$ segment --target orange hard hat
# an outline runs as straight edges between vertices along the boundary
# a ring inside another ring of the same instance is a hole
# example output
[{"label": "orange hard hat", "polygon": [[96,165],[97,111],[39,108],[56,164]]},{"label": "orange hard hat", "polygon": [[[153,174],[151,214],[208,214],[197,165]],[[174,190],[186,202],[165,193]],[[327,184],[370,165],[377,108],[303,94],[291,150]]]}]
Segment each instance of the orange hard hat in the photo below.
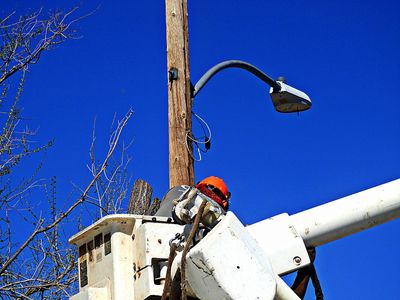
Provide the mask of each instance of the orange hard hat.
[{"label": "orange hard hat", "polygon": [[224,196],[226,200],[230,198],[230,193],[224,181],[221,179],[215,176],[210,176],[200,181],[196,186],[196,187],[207,186],[211,186],[218,189]]}]

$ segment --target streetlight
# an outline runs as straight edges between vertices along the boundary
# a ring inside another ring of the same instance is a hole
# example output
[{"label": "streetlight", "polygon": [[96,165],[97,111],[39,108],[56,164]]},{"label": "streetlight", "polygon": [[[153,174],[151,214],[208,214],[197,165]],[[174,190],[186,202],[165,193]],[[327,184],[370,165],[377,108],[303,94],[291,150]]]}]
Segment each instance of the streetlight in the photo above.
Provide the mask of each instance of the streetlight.
[{"label": "streetlight", "polygon": [[238,68],[246,70],[250,72],[270,86],[270,95],[276,111],[283,113],[287,113],[298,112],[307,110],[311,107],[312,103],[308,95],[286,84],[283,78],[278,78],[278,80],[274,80],[256,67],[246,62],[235,60],[229,60],[220,63],[209,69],[199,80],[195,85],[192,92],[192,99],[196,96],[211,78],[219,72],[228,68]]}]

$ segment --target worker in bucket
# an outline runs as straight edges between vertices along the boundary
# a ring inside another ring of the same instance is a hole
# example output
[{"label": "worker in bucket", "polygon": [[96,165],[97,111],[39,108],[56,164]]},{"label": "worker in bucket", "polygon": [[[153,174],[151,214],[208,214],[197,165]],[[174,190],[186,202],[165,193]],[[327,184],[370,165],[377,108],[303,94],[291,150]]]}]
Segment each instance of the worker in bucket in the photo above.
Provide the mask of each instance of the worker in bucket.
[{"label": "worker in bucket", "polygon": [[196,187],[199,191],[216,202],[226,211],[229,209],[229,205],[230,193],[224,181],[216,176],[211,176],[204,179],[197,184]]},{"label": "worker in bucket", "polygon": [[229,203],[230,193],[224,181],[217,177],[211,176],[202,180],[194,186],[186,186],[188,185],[177,186],[170,189],[163,199],[159,210],[157,211],[156,216],[172,217],[177,224],[187,224],[192,223],[203,200],[207,200],[207,203],[203,213],[202,220],[203,225],[212,228],[224,216],[229,208]]}]

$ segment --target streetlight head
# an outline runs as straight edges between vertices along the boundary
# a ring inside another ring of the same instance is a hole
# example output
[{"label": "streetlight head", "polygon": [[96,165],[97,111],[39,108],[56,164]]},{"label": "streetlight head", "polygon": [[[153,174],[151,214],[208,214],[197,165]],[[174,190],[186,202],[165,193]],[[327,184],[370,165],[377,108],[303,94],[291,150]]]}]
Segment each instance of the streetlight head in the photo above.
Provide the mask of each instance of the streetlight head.
[{"label": "streetlight head", "polygon": [[312,103],[308,95],[286,84],[281,81],[275,81],[282,87],[279,91],[271,87],[270,91],[270,95],[272,99],[273,104],[277,112],[286,113],[298,112],[307,110],[311,107]]}]

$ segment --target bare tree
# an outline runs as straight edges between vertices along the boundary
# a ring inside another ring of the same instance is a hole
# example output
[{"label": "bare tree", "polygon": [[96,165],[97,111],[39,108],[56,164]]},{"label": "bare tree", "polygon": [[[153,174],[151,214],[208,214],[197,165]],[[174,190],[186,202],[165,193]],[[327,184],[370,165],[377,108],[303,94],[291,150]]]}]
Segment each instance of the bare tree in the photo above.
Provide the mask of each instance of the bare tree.
[{"label": "bare tree", "polygon": [[64,209],[59,209],[60,204],[57,198],[57,178],[45,179],[38,177],[43,162],[39,162],[37,168],[33,170],[29,176],[18,174],[18,166],[24,164],[26,158],[51,147],[52,141],[38,146],[32,138],[36,133],[25,126],[19,106],[28,68],[39,61],[41,55],[55,46],[76,37],[72,25],[82,18],[73,18],[76,8],[64,12],[57,12],[44,17],[41,9],[28,16],[18,17],[13,12],[0,20],[0,37],[2,41],[0,48],[0,122],[2,126],[0,133],[0,299],[58,299],[67,297],[77,278],[75,251],[66,245],[66,237],[65,230],[71,229],[70,223],[80,217],[75,214],[76,208],[86,203],[95,203],[103,212],[118,212],[127,186],[121,184],[128,178],[126,174],[126,147],[119,144],[123,130],[133,113],[131,109],[120,121],[115,123],[110,135],[107,153],[102,160],[96,162],[94,152],[94,140],[90,153],[92,178],[85,188],[76,189],[77,196],[64,200]]},{"label": "bare tree", "polygon": [[[4,183],[4,176],[9,175],[24,157],[34,154],[51,146],[51,142],[41,146],[34,147],[31,138],[35,132],[21,126],[21,112],[19,106],[20,97],[23,90],[27,71],[31,65],[36,64],[43,53],[69,39],[77,37],[71,26],[83,17],[69,20],[77,8],[73,8],[65,13],[58,12],[41,19],[42,13],[41,9],[28,16],[15,17],[15,12],[8,15],[0,20],[0,37],[2,41],[0,48],[0,86],[1,90],[0,101],[0,121],[3,125],[0,134],[0,178]],[[4,186],[0,187],[2,199],[0,205],[7,203],[26,190],[38,184],[31,179],[23,184],[19,184],[16,189],[5,189]],[[6,181],[5,186],[11,186]],[[14,90],[16,91],[14,96],[12,95]]]},{"label": "bare tree", "polygon": [[[126,144],[122,142],[115,153],[116,155],[111,158],[107,169],[104,173],[104,177],[100,178],[95,182],[94,195],[90,197],[87,201],[95,205],[99,208],[99,217],[109,214],[121,213],[123,210],[122,204],[124,199],[126,199],[131,183],[131,177],[128,173],[127,168],[132,158],[128,155],[127,151],[131,144],[131,143]],[[91,149],[90,147],[90,156],[91,164],[86,166],[94,177],[101,166],[97,161],[95,152],[96,132],[95,122],[94,121]],[[110,144],[115,137],[115,132],[111,129],[109,137],[109,142]],[[113,128],[116,122],[118,127],[121,121],[116,121],[116,117],[115,114],[111,128]]]},{"label": "bare tree", "polygon": [[[89,201],[90,197],[89,193],[98,181],[109,180],[106,171],[109,164],[113,159],[113,155],[118,146],[121,134],[133,113],[130,109],[126,116],[120,120],[112,134],[106,156],[100,164],[86,188],[82,189],[80,195],[66,210],[58,212],[55,206],[55,179],[53,178],[50,185],[50,204],[49,219],[37,214],[34,208],[25,203],[24,209],[31,216],[23,219],[34,227],[29,236],[20,243],[17,247],[13,247],[11,238],[7,241],[9,250],[5,253],[1,253],[0,286],[0,295],[30,299],[35,295],[42,299],[54,299],[64,293],[68,293],[67,287],[76,281],[75,263],[76,258],[70,248],[65,246],[59,238],[60,230],[59,226],[61,222],[66,220],[79,205]],[[12,231],[9,221],[7,231]],[[23,251],[28,252],[25,256]]]},{"label": "bare tree", "polygon": [[42,10],[39,10],[27,16],[22,16],[15,19],[15,11],[0,20],[0,36],[2,40],[2,45],[0,48],[0,57],[1,61],[0,70],[0,84],[19,71],[26,70],[31,65],[37,63],[42,53],[67,40],[76,37],[75,32],[71,26],[85,16],[77,18],[71,20],[72,15],[78,9],[76,7],[66,12],[57,12],[49,15],[42,19]]}]

